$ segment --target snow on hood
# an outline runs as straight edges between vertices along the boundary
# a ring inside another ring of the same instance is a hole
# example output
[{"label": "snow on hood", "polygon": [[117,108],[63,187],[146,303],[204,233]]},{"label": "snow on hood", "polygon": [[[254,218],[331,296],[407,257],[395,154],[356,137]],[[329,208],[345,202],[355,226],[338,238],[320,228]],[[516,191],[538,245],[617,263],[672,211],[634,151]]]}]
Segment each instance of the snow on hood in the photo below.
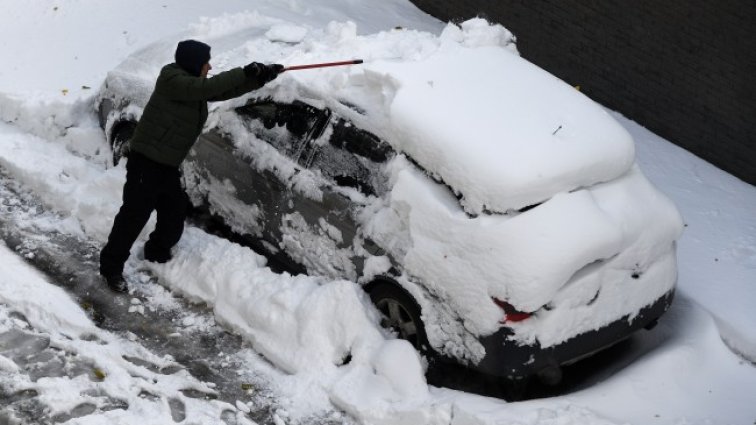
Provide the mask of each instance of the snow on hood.
[{"label": "snow on hood", "polygon": [[381,70],[396,80],[396,91],[390,106],[390,119],[398,136],[394,140],[397,146],[463,196],[462,202],[467,211],[478,214],[486,210],[503,212],[542,202],[559,193],[613,179],[627,171],[634,159],[633,141],[629,134],[598,105],[565,83],[505,49],[490,46],[470,48],[454,43],[444,43],[436,53],[423,61],[378,64],[370,68]]}]

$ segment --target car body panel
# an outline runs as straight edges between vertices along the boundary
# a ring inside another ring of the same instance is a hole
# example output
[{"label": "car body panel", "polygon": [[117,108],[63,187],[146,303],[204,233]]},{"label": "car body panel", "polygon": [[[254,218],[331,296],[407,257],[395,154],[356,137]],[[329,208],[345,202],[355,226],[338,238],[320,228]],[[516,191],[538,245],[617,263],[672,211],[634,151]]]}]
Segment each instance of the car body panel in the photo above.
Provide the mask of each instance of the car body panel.
[{"label": "car body panel", "polygon": [[[251,234],[268,241],[278,240],[281,236],[275,224],[280,223],[281,212],[277,207],[281,202],[285,189],[276,179],[271,177],[269,172],[250,166],[251,161],[235,153],[233,142],[218,132],[207,132],[199,139],[184,164],[184,179],[196,179],[190,184],[185,183],[186,187],[195,188],[191,195],[195,203],[207,202],[212,212],[229,219],[228,224],[236,231],[243,234]],[[247,210],[248,218],[244,220],[230,221],[231,217],[237,217],[232,211]]]}]

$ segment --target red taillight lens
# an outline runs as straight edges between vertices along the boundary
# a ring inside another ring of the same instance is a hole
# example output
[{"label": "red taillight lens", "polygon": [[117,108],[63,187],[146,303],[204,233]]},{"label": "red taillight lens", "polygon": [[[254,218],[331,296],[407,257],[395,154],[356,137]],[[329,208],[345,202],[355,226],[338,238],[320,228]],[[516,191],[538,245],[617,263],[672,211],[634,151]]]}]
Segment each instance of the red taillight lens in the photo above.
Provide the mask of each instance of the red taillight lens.
[{"label": "red taillight lens", "polygon": [[519,322],[527,319],[531,317],[531,313],[521,312],[515,309],[512,305],[505,301],[500,300],[496,298],[492,298],[495,304],[503,310],[505,314],[504,318],[499,322],[503,324],[509,322]]}]

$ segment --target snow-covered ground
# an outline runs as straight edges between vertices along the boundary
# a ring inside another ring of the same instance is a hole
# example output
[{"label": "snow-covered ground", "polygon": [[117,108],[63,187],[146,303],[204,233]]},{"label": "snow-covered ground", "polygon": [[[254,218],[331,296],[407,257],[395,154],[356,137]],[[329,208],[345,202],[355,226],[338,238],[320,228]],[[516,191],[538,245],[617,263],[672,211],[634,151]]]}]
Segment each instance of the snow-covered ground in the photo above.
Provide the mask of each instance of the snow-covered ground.
[{"label": "snow-covered ground", "polygon": [[[273,273],[258,254],[190,227],[180,242],[174,262],[150,269],[166,286],[188,298],[209,303],[217,321],[248,339],[277,368],[252,360],[248,368],[269,377],[281,409],[276,421],[292,422],[327,412],[343,411],[362,423],[539,424],[691,423],[752,424],[756,421],[756,367],[756,318],[751,309],[756,299],[756,190],[618,115],[616,117],[635,139],[637,160],[649,179],[679,206],[687,227],[678,245],[679,283],[676,302],[656,329],[642,336],[633,361],[588,389],[558,397],[513,403],[427,386],[421,372],[421,362],[405,342],[392,340],[378,327],[376,314],[356,283]],[[132,1],[127,4],[97,1],[32,1],[19,6],[10,0],[1,0],[3,51],[10,60],[0,73],[0,167],[63,217],[35,219],[29,225],[104,241],[118,207],[125,174],[123,167],[109,168],[104,139],[91,108],[92,99],[107,72],[135,50],[152,41],[180,31],[226,31],[253,19],[267,16],[324,28],[331,21],[354,21],[360,34],[402,27],[439,34],[445,26],[402,0],[384,1],[379,8],[367,1],[321,0],[316,3],[295,1]],[[222,416],[243,422],[247,406],[183,397],[180,389],[213,390],[184,372],[157,375],[123,359],[124,355],[169,368],[172,359],[158,358],[128,338],[102,331],[52,282],[29,268],[4,246],[0,246],[0,347],[5,335],[30,335],[49,341],[60,357],[75,356],[93,377],[73,374],[32,380],[21,372],[13,350],[0,351],[0,392],[34,391],[52,409],[63,416],[86,401],[96,408],[79,407],[79,411],[95,410],[75,423],[164,423],[176,416],[171,401],[182,400],[188,423],[214,423]],[[145,297],[147,309],[164,301],[164,296]],[[126,266],[133,276],[141,265],[135,257]],[[132,313],[139,316],[141,301],[136,299]],[[352,360],[345,366],[337,366],[349,352]],[[143,389],[157,397],[139,397]]]}]

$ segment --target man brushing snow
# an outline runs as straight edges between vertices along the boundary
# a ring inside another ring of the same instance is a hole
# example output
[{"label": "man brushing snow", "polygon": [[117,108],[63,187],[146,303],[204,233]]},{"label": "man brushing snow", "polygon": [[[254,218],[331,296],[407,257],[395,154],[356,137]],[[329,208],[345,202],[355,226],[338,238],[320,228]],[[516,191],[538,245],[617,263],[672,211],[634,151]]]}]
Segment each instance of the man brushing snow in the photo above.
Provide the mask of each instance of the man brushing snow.
[{"label": "man brushing snow", "polygon": [[124,266],[134,242],[147,222],[153,210],[157,212],[157,224],[144,247],[145,260],[162,263],[171,259],[170,249],[179,241],[183,231],[187,200],[181,185],[179,167],[201,132],[208,115],[207,101],[220,101],[240,96],[275,79],[283,69],[282,64],[266,65],[255,62],[206,78],[210,68],[210,46],[193,39],[179,42],[175,54],[175,62],[162,68],[153,92],[136,127],[130,146],[126,181],[123,191],[123,203],[115,219],[107,242],[100,255],[100,272],[111,289],[118,292],[127,292],[127,286],[122,275]]}]

